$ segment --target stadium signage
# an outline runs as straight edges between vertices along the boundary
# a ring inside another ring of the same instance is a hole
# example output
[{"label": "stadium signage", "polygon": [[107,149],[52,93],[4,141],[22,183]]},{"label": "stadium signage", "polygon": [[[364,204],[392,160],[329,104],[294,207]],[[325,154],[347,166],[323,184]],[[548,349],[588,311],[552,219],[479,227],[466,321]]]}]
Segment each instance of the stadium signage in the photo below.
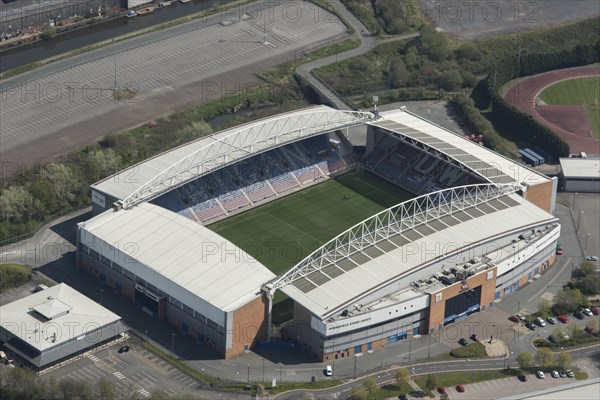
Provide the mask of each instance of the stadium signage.
[{"label": "stadium signage", "polygon": [[105,196],[93,190],[92,191],[92,201],[101,207],[105,208]]},{"label": "stadium signage", "polygon": [[136,290],[142,293],[148,297],[152,299],[157,302],[159,302],[160,298],[155,294],[149,291],[145,288],[136,283],[135,286]]}]

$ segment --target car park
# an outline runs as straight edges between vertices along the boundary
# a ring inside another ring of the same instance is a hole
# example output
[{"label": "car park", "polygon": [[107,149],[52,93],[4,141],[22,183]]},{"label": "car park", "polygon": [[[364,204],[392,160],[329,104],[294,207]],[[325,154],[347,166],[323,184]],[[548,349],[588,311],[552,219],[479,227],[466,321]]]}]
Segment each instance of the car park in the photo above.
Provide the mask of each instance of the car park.
[{"label": "car park", "polygon": [[573,313],[574,317],[576,317],[578,319],[583,319],[585,317],[583,313],[581,311],[577,311]]},{"label": "car park", "polygon": [[566,371],[562,370],[560,372],[559,370],[559,375],[562,379],[563,378],[567,377]]},{"label": "car park", "polygon": [[558,371],[555,370],[551,372],[551,376],[554,378],[558,378],[560,377]]},{"label": "car park", "polygon": [[469,345],[468,344],[468,343],[467,339],[463,338],[461,338],[458,343],[463,346]]},{"label": "car park", "polygon": [[563,315],[562,315],[558,317],[558,319],[561,323],[565,323],[565,324],[569,322],[569,320],[567,316]]},{"label": "car park", "polygon": [[591,310],[588,308],[586,308],[582,310],[582,313],[588,316],[592,316],[593,314]]},{"label": "car park", "polygon": [[464,385],[457,385],[456,387],[456,391],[459,392],[465,392],[465,388]]},{"label": "car park", "polygon": [[474,334],[470,337],[473,341],[477,342],[481,341],[480,340],[479,336],[475,334]]},{"label": "car park", "polygon": [[331,377],[332,375],[332,367],[329,365],[328,364],[325,368],[324,372],[325,376]]},{"label": "car park", "polygon": [[586,259],[588,261],[597,261],[599,260],[598,256],[587,256]]},{"label": "car park", "polygon": [[547,317],[547,321],[551,324],[553,324],[553,325],[558,323],[557,319],[553,317],[549,317],[548,319]]},{"label": "car park", "polygon": [[570,378],[574,378],[574,374],[571,370],[567,370],[566,372],[566,376]]},{"label": "car park", "polygon": [[526,382],[528,379],[526,375],[518,375],[518,379],[523,382]]},{"label": "car park", "polygon": [[539,316],[536,320],[536,323],[541,327],[546,327],[546,324],[544,320],[540,317]]},{"label": "car park", "polygon": [[600,307],[594,307],[596,308],[592,308],[591,310],[594,316],[595,315],[600,315]]},{"label": "car park", "polygon": [[536,376],[540,379],[545,379],[545,375],[543,371],[537,371]]}]

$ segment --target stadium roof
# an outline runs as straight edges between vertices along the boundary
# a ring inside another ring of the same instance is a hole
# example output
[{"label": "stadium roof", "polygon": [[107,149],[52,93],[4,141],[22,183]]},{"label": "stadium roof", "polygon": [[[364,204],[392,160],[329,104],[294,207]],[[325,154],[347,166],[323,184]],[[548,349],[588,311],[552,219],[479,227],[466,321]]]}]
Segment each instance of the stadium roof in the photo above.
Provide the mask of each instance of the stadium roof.
[{"label": "stadium roof", "polygon": [[3,328],[15,335],[35,349],[41,352],[76,338],[83,339],[88,332],[96,335],[96,329],[113,323],[121,319],[118,315],[103,307],[64,283],[62,283],[0,307],[0,323]]},{"label": "stadium roof", "polygon": [[97,246],[104,249],[104,244],[129,243],[135,244],[134,252],[129,257],[138,262],[134,266],[136,275],[191,307],[197,305],[193,297],[198,297],[223,311],[234,310],[256,297],[262,284],[276,276],[254,258],[227,240],[203,226],[176,213],[150,203],[142,203],[135,207],[116,211],[109,210],[86,222],[81,227],[81,242],[89,246],[98,240]]},{"label": "stadium roof", "polygon": [[567,178],[577,178],[600,179],[600,159],[586,158],[561,158],[559,159],[563,175]]},{"label": "stadium roof", "polygon": [[498,154],[476,143],[405,110],[392,110],[380,113],[382,119],[368,123],[394,133],[407,141],[415,141],[431,149],[434,154],[458,165],[473,171],[490,183],[502,184],[513,183],[533,185],[550,180],[542,174],[525,166]]},{"label": "stadium roof", "polygon": [[125,208],[143,201],[148,201],[167,191],[182,185],[198,177],[257,154],[282,145],[324,133],[360,124],[374,116],[367,112],[344,111],[336,110],[326,106],[317,106],[281,114],[232,128],[197,140],[165,152],[124,170],[91,186],[96,190],[123,201]]},{"label": "stadium roof", "polygon": [[555,217],[513,193],[519,187],[515,185],[496,186],[491,184],[485,184],[448,189],[418,197],[379,213],[346,231],[317,250],[287,273],[266,285],[267,289],[274,290],[279,289],[321,318],[325,318],[381,288],[406,277],[417,269],[425,266],[430,262],[461,252],[470,245],[489,241],[500,235],[520,231],[541,223],[557,221]]}]

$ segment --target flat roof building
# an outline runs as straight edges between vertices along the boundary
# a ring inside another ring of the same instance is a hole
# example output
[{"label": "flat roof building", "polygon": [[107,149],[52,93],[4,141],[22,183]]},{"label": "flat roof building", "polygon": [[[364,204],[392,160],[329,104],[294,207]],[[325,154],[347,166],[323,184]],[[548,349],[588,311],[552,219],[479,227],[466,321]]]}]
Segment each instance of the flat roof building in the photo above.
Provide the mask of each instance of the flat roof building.
[{"label": "flat roof building", "polygon": [[4,346],[26,364],[37,369],[42,369],[65,360],[90,348],[111,340],[123,333],[123,326],[120,322],[122,318],[65,284],[62,283],[0,307],[0,339],[4,342]]},{"label": "flat roof building", "polygon": [[591,192],[596,193],[600,192],[600,159],[596,158],[580,158],[575,157],[571,158],[560,158],[561,174],[562,182],[564,191],[571,192]]}]

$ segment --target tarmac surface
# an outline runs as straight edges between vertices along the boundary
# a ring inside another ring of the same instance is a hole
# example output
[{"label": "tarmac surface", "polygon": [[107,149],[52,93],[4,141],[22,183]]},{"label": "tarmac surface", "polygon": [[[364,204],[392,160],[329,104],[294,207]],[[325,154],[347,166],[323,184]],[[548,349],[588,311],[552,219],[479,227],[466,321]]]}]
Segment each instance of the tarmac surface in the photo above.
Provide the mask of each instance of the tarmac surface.
[{"label": "tarmac surface", "polygon": [[[103,137],[107,134],[121,131],[192,106],[219,99],[228,95],[242,92],[258,82],[253,73],[294,58],[299,50],[310,49],[347,35],[345,26],[336,17],[304,1],[299,1],[292,4],[278,4],[268,10],[223,19],[223,15],[216,15],[120,42],[100,49],[41,67],[2,82],[1,95],[0,155],[4,164],[12,163],[20,169],[82,147]],[[115,82],[120,89],[128,88],[137,93],[134,99],[117,102],[113,97]],[[262,32],[266,29],[266,41]]]}]

